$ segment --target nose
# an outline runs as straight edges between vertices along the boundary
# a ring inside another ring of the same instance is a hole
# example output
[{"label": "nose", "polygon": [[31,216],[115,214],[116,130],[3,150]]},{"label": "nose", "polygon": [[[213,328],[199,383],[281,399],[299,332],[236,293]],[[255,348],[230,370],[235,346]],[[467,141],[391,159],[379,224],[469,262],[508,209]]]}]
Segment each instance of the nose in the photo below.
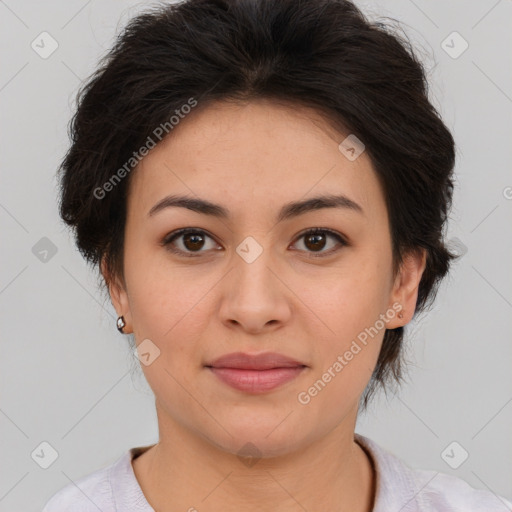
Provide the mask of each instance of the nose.
[{"label": "nose", "polygon": [[283,282],[280,276],[279,267],[269,255],[270,250],[264,250],[254,261],[246,260],[238,254],[233,254],[233,268],[225,277],[222,284],[222,294],[220,312],[221,321],[229,328],[237,327],[251,334],[256,334],[278,329],[289,321],[291,314],[290,300],[293,295]]}]

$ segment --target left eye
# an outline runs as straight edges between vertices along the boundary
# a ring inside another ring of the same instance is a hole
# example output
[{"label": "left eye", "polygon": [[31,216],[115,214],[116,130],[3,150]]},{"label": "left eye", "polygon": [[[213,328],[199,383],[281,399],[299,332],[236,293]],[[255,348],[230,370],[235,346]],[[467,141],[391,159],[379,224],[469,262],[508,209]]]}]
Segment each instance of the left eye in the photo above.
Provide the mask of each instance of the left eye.
[{"label": "left eye", "polygon": [[300,235],[297,239],[298,240],[304,239],[303,243],[307,250],[312,250],[312,254],[308,255],[313,257],[329,255],[337,250],[336,244],[328,250],[324,250],[327,244],[327,240],[330,238],[336,240],[339,246],[344,246],[348,245],[342,236],[335,232],[330,230],[319,228],[315,228]]},{"label": "left eye", "polygon": [[[201,230],[186,228],[172,233],[165,238],[162,243],[170,251],[181,255],[190,256],[195,256],[199,253],[209,250],[218,250],[218,246],[211,236]],[[306,252],[310,252],[310,256],[316,257],[331,254],[337,250],[336,245],[340,246],[344,246],[348,245],[344,238],[336,232],[326,229],[318,228],[314,228],[303,233],[296,238],[296,242],[302,239]],[[337,241],[328,250],[324,250],[328,245],[327,240],[329,239]],[[210,240],[210,247],[208,247],[207,240]]]}]

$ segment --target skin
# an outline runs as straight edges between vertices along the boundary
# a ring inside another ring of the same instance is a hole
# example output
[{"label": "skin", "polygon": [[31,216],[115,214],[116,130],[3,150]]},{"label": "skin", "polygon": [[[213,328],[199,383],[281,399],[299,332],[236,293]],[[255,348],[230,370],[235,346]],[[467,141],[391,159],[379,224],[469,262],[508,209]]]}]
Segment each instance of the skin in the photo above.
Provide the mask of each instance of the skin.
[{"label": "skin", "polygon": [[[393,276],[390,227],[383,193],[366,151],[352,162],[337,148],[345,136],[334,130],[317,111],[261,99],[241,104],[219,102],[193,111],[131,171],[124,252],[124,280],[104,274],[116,312],[126,319],[125,333],[133,332],[137,344],[148,338],[161,352],[150,365],[140,364],[154,393],[160,437],[159,442],[133,461],[134,472],[149,503],[158,511],[302,511],[329,510],[372,511],[376,483],[369,457],[353,439],[359,400],[375,368],[385,327],[307,404],[298,403],[297,394],[308,389],[350,346],[356,336],[397,303],[403,307],[403,318],[394,317],[386,325],[392,329],[411,321],[425,264],[425,252],[408,255],[397,275]],[[203,366],[214,358],[236,351],[255,353],[275,351],[302,362],[308,367],[293,380],[269,392],[257,395],[234,390]],[[347,208],[324,208],[276,223],[277,212],[285,203],[331,193],[344,194],[363,208],[363,214]],[[220,219],[184,208],[169,207],[150,217],[148,211],[169,193],[202,198],[229,209],[230,219]],[[173,247],[199,256],[174,255],[162,242],[171,232],[187,226],[205,231],[203,247],[178,236]],[[248,264],[235,250],[250,235],[264,250],[256,260]],[[328,234],[314,245],[301,232],[314,227],[330,229],[341,234],[349,244],[344,246]],[[257,447],[260,456],[252,466],[242,463],[237,454],[248,441]]]}]

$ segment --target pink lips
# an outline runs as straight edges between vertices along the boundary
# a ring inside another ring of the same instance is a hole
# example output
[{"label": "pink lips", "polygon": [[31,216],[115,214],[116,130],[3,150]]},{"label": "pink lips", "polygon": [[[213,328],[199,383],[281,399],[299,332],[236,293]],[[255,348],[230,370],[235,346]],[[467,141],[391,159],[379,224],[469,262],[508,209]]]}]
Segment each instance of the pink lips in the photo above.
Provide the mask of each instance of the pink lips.
[{"label": "pink lips", "polygon": [[253,355],[238,352],[223,356],[206,365],[213,373],[225,383],[238,390],[253,393],[263,393],[271,390],[293,379],[307,367],[302,363],[277,353],[265,353]]}]

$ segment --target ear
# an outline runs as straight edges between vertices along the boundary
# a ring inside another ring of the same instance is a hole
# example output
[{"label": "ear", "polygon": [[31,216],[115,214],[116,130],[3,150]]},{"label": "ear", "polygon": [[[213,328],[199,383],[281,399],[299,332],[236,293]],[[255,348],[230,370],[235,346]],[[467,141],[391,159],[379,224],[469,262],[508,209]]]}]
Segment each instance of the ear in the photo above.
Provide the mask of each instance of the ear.
[{"label": "ear", "polygon": [[403,326],[411,321],[415,311],[418,294],[419,284],[426,265],[426,258],[427,254],[425,249],[419,249],[416,251],[412,251],[405,255],[396,276],[391,294],[389,307],[397,303],[401,305],[401,309],[396,310],[402,313],[403,317],[398,319],[398,313],[396,317],[388,322],[387,328],[392,329]]},{"label": "ear", "polygon": [[114,277],[108,272],[105,258],[102,258],[100,266],[101,272],[104,279],[107,284],[111,301],[116,311],[118,316],[123,316],[126,324],[123,331],[126,334],[133,332],[133,326],[129,300],[125,284],[121,283],[120,279]]}]

